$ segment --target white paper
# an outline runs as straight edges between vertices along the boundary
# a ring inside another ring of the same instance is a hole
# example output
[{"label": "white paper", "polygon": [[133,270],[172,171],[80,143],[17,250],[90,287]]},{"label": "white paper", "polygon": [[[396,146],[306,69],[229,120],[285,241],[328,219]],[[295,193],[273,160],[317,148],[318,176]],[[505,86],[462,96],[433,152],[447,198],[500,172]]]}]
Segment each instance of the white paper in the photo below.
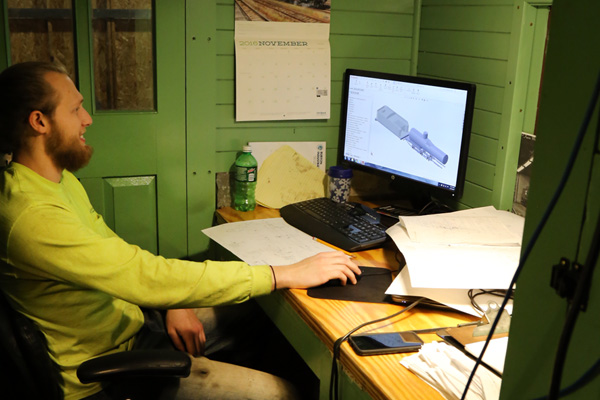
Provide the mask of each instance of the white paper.
[{"label": "white paper", "polygon": [[234,222],[215,226],[202,230],[206,235],[230,251],[241,260],[251,265],[286,265],[298,262],[315,254],[326,251],[333,251],[335,250],[315,240],[310,236],[286,223],[282,218],[270,218],[248,221]]},{"label": "white paper", "polygon": [[[439,392],[445,399],[452,400],[460,399],[476,362],[468,357],[459,350],[445,343],[433,342],[423,345],[418,353],[404,358],[400,363],[414,373]],[[502,379],[481,365],[477,370],[466,397],[467,400],[495,400],[499,398]]]},{"label": "white paper", "polygon": [[[453,244],[450,236],[446,244],[417,242],[413,241],[408,235],[406,230],[398,223],[387,230],[388,235],[392,238],[405,258],[410,275],[410,281],[413,288],[464,289],[507,289],[518,265],[521,250],[520,245],[500,246],[462,243]],[[493,206],[480,209],[467,210],[446,214],[447,217],[466,216],[495,216],[503,221],[508,230],[517,237],[521,237],[524,219],[521,217],[493,209]]]},{"label": "white paper", "polygon": [[252,148],[252,153],[257,161],[259,169],[266,158],[282,146],[287,145],[293,148],[298,153],[310,161],[316,166],[323,171],[325,171],[326,160],[326,156],[325,152],[326,148],[326,142],[250,142],[248,143]]},{"label": "white paper", "polygon": [[445,214],[436,214],[427,216],[415,217],[400,217],[402,225],[406,228],[409,237],[414,242],[445,244],[449,243],[456,244],[507,245],[519,245],[521,237],[510,231],[499,217],[491,216],[453,216],[451,212],[449,215]]},{"label": "white paper", "polygon": [[[387,295],[410,296],[424,297],[431,299],[462,312],[479,317],[483,316],[483,313],[474,308],[471,303],[468,293],[468,289],[415,288],[411,284],[411,279],[407,268],[403,268],[386,291]],[[499,304],[502,302],[502,298],[488,294],[478,295],[475,301],[484,309],[486,309],[488,301],[493,301]],[[510,314],[512,313],[512,300],[509,300],[506,307],[506,311]]]},{"label": "white paper", "polygon": [[[497,371],[503,374],[503,370],[508,343],[508,337],[504,337],[491,340],[482,359],[483,363],[484,362]],[[485,343],[484,341],[467,344],[465,347],[468,352],[478,358]]]}]

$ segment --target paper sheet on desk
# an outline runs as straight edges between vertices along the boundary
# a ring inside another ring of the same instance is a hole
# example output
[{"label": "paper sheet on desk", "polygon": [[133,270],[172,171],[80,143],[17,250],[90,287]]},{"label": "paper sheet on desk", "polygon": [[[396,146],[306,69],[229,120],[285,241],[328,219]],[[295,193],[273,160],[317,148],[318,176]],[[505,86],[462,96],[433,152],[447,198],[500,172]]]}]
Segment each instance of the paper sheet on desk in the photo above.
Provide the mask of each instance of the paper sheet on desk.
[{"label": "paper sheet on desk", "polygon": [[[415,242],[409,236],[405,228],[399,223],[387,229],[388,235],[393,239],[405,258],[410,275],[411,286],[415,288],[464,289],[505,289],[509,286],[519,261],[520,253],[520,245],[488,245],[461,243],[455,244],[449,238],[447,244]],[[458,216],[475,217],[488,217],[492,216],[500,219],[510,232],[516,237],[521,238],[523,227],[523,218],[510,213],[496,210],[492,207],[487,207],[445,214],[441,214],[439,218],[447,217],[454,218]]]},{"label": "paper sheet on desk", "polygon": [[[404,358],[400,363],[418,376],[431,386],[440,392],[445,399],[452,400],[460,399],[475,363],[459,350],[445,343],[432,342],[423,345],[418,353]],[[479,366],[466,396],[466,400],[494,400],[499,399],[501,383],[501,379],[486,368]]]},{"label": "paper sheet on desk", "polygon": [[281,147],[266,158],[258,172],[256,195],[256,202],[266,207],[278,209],[289,204],[301,201],[325,196],[326,184],[326,177],[325,173],[289,146]]},{"label": "paper sheet on desk", "polygon": [[207,236],[221,245],[245,262],[251,265],[286,265],[294,263],[323,251],[333,251],[333,249],[315,240],[310,236],[286,223],[282,218],[269,218],[249,221],[233,222],[212,227],[202,230]]},{"label": "paper sheet on desk", "polygon": [[[486,364],[503,374],[503,370],[508,343],[508,337],[504,337],[491,340],[482,359]],[[474,356],[478,358],[486,341],[481,341],[468,344],[465,346],[466,350]]]},{"label": "paper sheet on desk", "polygon": [[[412,286],[410,276],[407,268],[403,268],[386,291],[386,294],[391,295],[412,296],[425,297],[438,302],[462,312],[479,317],[483,314],[477,311],[472,305],[468,293],[468,289],[451,289],[429,288],[416,288]],[[482,305],[486,305],[490,301],[494,301],[499,304],[502,299],[493,295],[485,294],[477,297],[477,302]],[[510,300],[506,307],[507,313],[512,314],[512,300]]]},{"label": "paper sheet on desk", "polygon": [[450,243],[454,244],[502,245],[512,246],[521,244],[521,237],[509,230],[499,217],[494,216],[468,215],[459,213],[455,216],[446,216],[442,214],[414,217],[401,217],[400,222],[405,228],[410,239],[414,242],[433,244],[445,244]]}]

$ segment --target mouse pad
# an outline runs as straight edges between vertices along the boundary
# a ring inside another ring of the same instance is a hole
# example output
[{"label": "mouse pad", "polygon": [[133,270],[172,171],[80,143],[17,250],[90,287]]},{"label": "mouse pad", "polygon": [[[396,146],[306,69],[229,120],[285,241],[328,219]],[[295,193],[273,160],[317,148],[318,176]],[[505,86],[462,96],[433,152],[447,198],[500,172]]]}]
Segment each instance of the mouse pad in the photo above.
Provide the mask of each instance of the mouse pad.
[{"label": "mouse pad", "polygon": [[385,294],[385,292],[392,282],[391,271],[385,268],[371,267],[366,267],[360,266],[362,273],[360,279],[356,285],[350,283],[344,286],[332,285],[330,283],[316,287],[307,289],[307,294],[311,297],[316,298],[364,302],[377,303],[393,303],[391,296]]}]

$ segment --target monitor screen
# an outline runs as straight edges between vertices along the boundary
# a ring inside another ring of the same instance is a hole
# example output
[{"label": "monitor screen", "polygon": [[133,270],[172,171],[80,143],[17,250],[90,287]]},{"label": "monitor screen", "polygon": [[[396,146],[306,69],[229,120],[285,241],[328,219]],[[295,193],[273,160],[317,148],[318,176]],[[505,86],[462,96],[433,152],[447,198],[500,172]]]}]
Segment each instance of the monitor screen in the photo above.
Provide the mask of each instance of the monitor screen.
[{"label": "monitor screen", "polygon": [[348,69],[344,78],[341,120],[340,153],[341,163],[348,166],[387,175],[395,181],[395,186],[401,188],[405,182],[411,190],[421,191],[430,196],[459,198],[462,194],[474,103],[475,84]]}]

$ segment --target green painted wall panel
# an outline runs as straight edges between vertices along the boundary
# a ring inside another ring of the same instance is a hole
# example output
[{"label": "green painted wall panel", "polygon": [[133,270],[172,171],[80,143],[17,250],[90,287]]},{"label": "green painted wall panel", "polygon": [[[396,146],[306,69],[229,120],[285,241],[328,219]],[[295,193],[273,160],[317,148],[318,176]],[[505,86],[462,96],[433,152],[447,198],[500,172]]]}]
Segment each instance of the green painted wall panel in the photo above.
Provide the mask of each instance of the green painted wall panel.
[{"label": "green painted wall panel", "polygon": [[218,80],[224,80],[226,79],[230,80],[234,80],[235,74],[235,60],[233,55],[216,55],[216,63],[215,78]]},{"label": "green painted wall panel", "polygon": [[419,51],[424,52],[456,55],[503,60],[508,59],[510,34],[506,33],[486,32],[452,31],[444,30],[430,30],[422,29],[420,33],[420,42]]},{"label": "green painted wall panel", "polygon": [[332,80],[337,80],[341,81],[344,71],[349,68],[356,69],[370,70],[382,72],[386,72],[400,74],[410,74],[410,60],[387,59],[375,58],[371,59],[363,58],[353,58],[340,57],[336,58],[333,58],[331,64],[332,65],[331,72]]},{"label": "green painted wall panel", "polygon": [[474,133],[472,133],[470,141],[469,152],[469,157],[481,161],[485,162],[492,165],[495,165],[497,155],[497,151],[498,141],[495,139],[487,137]]},{"label": "green painted wall panel", "polygon": [[512,0],[503,2],[509,4],[499,5],[494,5],[486,1],[479,1],[479,6],[467,5],[465,1],[458,4],[453,4],[449,1],[442,4],[430,7],[431,3],[424,0],[422,10],[422,18],[421,29],[449,30],[491,32],[499,32],[510,33],[512,21]]},{"label": "green painted wall panel", "polygon": [[504,100],[504,88],[482,84],[478,84],[475,102],[475,107],[479,109],[497,113],[499,114],[502,113],[502,109]]},{"label": "green painted wall panel", "polygon": [[469,208],[488,206],[492,203],[492,190],[484,188],[473,183],[466,181],[464,189],[463,196],[459,202]]},{"label": "green painted wall panel", "polygon": [[474,114],[472,128],[472,132],[480,134],[480,135],[495,139],[499,138],[501,115],[496,113],[475,109]]},{"label": "green painted wall panel", "polygon": [[336,11],[330,23],[330,33],[332,36],[342,34],[353,36],[382,36],[411,37],[413,28],[413,14],[408,14],[386,13],[362,11],[361,12],[345,11]]},{"label": "green painted wall panel", "polygon": [[233,3],[223,4],[216,4],[216,25],[218,28],[218,30],[234,30],[235,22],[234,20],[235,16],[234,5]]},{"label": "green painted wall panel", "polygon": [[364,0],[332,0],[332,12],[339,10],[354,11],[371,11],[376,10],[382,13],[405,13],[412,14],[414,11],[414,5],[413,0],[378,0],[375,5],[372,1]]},{"label": "green painted wall panel", "polygon": [[494,165],[474,159],[475,158],[469,158],[467,164],[466,179],[470,182],[477,185],[487,189],[491,190],[493,189],[494,175]]},{"label": "green painted wall panel", "polygon": [[[600,169],[598,153],[594,154],[594,138],[597,134],[600,108],[597,103],[592,118],[567,184],[526,263],[517,283],[509,343],[504,371],[501,400],[548,397],[557,349],[562,330],[566,322],[567,301],[559,297],[549,284],[552,266],[558,263],[562,257],[585,264],[590,247],[591,233],[600,212]],[[600,31],[596,19],[600,12],[600,3],[596,0],[556,0],[553,4],[548,46],[538,120],[538,130],[523,243],[529,243],[561,178],[600,71],[600,53],[591,49],[591,43],[600,43]],[[586,310],[580,314],[575,324],[564,366],[561,388],[565,388],[582,377],[598,359],[600,348],[598,333],[600,329],[600,265],[596,259],[594,276],[589,280],[590,295]],[[600,380],[591,373],[591,380],[581,389],[563,397],[570,400],[598,399],[600,395]]]},{"label": "green painted wall panel", "polygon": [[423,0],[423,6],[485,6],[512,5],[515,0]]},{"label": "green painted wall panel", "polygon": [[104,179],[105,219],[117,234],[129,243],[135,244],[146,250],[156,254],[158,250],[157,239],[158,235],[157,224],[157,195],[156,177],[150,176],[148,177],[129,177]]},{"label": "green painted wall panel", "polygon": [[330,35],[331,57],[349,57],[372,58],[382,58],[403,59],[407,60],[411,58],[412,39],[404,37],[388,37],[382,36],[378,37],[368,36],[362,36],[359,41],[356,36],[334,35]]},{"label": "green painted wall panel", "polygon": [[420,53],[418,70],[420,75],[429,76],[444,77],[448,79],[473,82],[491,85],[499,87],[504,87],[507,70],[507,62],[500,60],[485,59],[443,54]]}]

